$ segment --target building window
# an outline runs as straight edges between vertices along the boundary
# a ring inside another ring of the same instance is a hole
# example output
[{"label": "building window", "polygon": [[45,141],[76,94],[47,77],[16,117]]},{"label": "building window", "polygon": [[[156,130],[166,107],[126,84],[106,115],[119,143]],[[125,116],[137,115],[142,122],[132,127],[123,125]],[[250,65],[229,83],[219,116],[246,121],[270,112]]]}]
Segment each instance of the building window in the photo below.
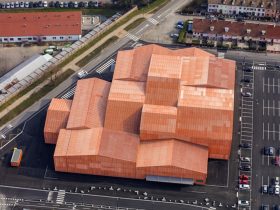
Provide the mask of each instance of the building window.
[{"label": "building window", "polygon": [[35,37],[33,37],[33,40],[37,40],[37,38]]},{"label": "building window", "polygon": [[30,38],[29,36],[28,40],[32,40],[31,36]]},{"label": "building window", "polygon": [[56,40],[56,37],[52,37],[53,40]]},{"label": "building window", "polygon": [[14,41],[14,38],[10,38],[10,41]]},{"label": "building window", "polygon": [[46,40],[46,37],[41,38],[44,40]]},{"label": "building window", "polygon": [[8,41],[8,39],[6,38],[4,38],[4,41]]},{"label": "building window", "polygon": [[18,41],[21,41],[21,38],[18,38]]},{"label": "building window", "polygon": [[60,40],[64,39],[62,38],[64,37],[60,37]]},{"label": "building window", "polygon": [[72,39],[72,37],[70,36],[67,37],[70,39]]}]

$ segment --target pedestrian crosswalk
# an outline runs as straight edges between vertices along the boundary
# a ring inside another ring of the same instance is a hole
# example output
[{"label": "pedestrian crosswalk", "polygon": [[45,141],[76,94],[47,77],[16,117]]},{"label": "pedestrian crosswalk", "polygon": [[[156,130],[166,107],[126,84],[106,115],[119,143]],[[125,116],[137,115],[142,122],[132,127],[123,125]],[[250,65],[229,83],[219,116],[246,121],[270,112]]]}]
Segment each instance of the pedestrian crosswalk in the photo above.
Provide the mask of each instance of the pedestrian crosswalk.
[{"label": "pedestrian crosswalk", "polygon": [[56,202],[58,204],[63,204],[64,202],[65,194],[65,190],[59,190],[57,195]]},{"label": "pedestrian crosswalk", "polygon": [[114,59],[111,59],[108,61],[96,70],[97,73],[101,74],[103,72],[109,67],[116,62],[115,61]]},{"label": "pedestrian crosswalk", "polygon": [[266,66],[261,65],[263,66],[257,65],[253,65],[252,68],[254,70],[266,70]]},{"label": "pedestrian crosswalk", "polygon": [[67,99],[71,98],[74,94],[75,92],[76,86],[74,87],[68,91],[68,92],[61,97],[63,99]]},{"label": "pedestrian crosswalk", "polygon": [[156,25],[160,22],[158,21],[153,18],[149,18],[148,21],[155,25]]},{"label": "pedestrian crosswalk", "polygon": [[126,37],[127,37],[132,40],[136,42],[140,39],[140,38],[132,34],[128,33],[127,32]]}]

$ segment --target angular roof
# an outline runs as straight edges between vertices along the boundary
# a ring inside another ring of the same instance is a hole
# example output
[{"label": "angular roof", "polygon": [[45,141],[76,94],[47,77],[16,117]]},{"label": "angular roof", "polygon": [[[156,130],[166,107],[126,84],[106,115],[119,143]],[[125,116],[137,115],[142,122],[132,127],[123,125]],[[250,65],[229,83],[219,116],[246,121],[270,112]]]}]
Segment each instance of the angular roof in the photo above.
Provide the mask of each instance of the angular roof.
[{"label": "angular roof", "polygon": [[139,147],[136,165],[136,167],[159,167],[170,166],[192,171],[198,172],[202,173],[207,174],[208,159],[208,151],[207,147],[197,145],[173,139],[166,139],[168,140],[155,141],[141,142]]},{"label": "angular roof", "polygon": [[170,138],[174,137],[176,131],[177,109],[176,107],[168,106],[160,106],[156,105],[144,104],[142,111],[140,129],[140,135],[141,139],[163,139]]},{"label": "angular roof", "polygon": [[96,78],[89,79],[79,80],[77,84],[69,118],[67,126],[67,129],[82,129],[87,128],[100,127],[104,126],[104,120],[108,96],[110,87],[110,83],[106,81]]},{"label": "angular roof", "polygon": [[[262,38],[273,39],[280,39],[280,26],[278,25],[264,24],[250,23],[242,22],[231,21],[219,20],[197,19],[193,19],[193,32],[196,33],[204,33],[216,35],[238,36],[243,37],[250,37],[258,39]],[[225,27],[227,27],[229,32],[225,32]],[[214,28],[213,30],[209,30],[212,25]],[[249,28],[250,32],[248,33],[247,29],[248,30]],[[263,31],[265,32],[264,36],[262,32]]]},{"label": "angular roof", "polygon": [[184,106],[185,107],[195,107],[203,109],[207,108],[208,109],[228,110],[233,111],[234,107],[234,91],[231,89],[208,88],[201,87],[181,86],[178,103],[178,107]]},{"label": "angular roof", "polygon": [[29,36],[44,36],[67,35],[81,35],[81,11],[72,11],[70,12],[30,12],[22,13],[0,13],[0,37],[6,37]]},{"label": "angular roof", "polygon": [[91,128],[93,129],[73,130],[69,130],[61,129],[58,139],[57,144],[55,151],[55,156],[101,156],[110,158],[120,160],[131,162],[136,162],[136,158],[139,141],[139,136],[123,132],[114,131],[102,128]]},{"label": "angular roof", "polygon": [[145,98],[145,83],[143,82],[127,81],[117,80],[113,80],[113,82],[112,82],[109,95],[108,100],[126,101],[134,102],[143,103]]},{"label": "angular roof", "polygon": [[59,132],[61,128],[66,128],[67,122],[70,112],[72,102],[71,100],[63,99],[58,99],[54,98],[51,102],[48,109],[46,120],[44,128],[44,132],[45,142],[48,143],[56,143],[56,140]]},{"label": "angular roof", "polygon": [[158,55],[165,56],[163,55],[174,56],[209,56],[213,57],[214,55],[200,49],[196,48],[187,48],[176,50],[172,50],[153,44],[142,46],[135,49],[123,51],[119,51],[117,57],[114,74],[113,80],[123,80],[142,81],[146,81],[149,69],[152,54],[153,55]]},{"label": "angular roof", "polygon": [[230,60],[213,57],[187,57],[189,58],[184,58],[183,62],[182,73],[181,84],[184,85],[194,86],[209,87],[219,88],[234,89],[235,81],[231,78],[235,77],[235,62]]}]

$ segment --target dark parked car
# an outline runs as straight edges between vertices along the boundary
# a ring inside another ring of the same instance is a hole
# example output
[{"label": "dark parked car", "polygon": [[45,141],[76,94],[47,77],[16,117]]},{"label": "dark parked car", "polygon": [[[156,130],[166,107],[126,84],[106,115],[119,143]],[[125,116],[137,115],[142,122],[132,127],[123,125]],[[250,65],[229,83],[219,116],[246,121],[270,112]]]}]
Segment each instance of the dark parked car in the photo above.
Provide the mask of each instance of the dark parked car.
[{"label": "dark parked car", "polygon": [[244,66],[243,71],[248,72],[252,72],[254,70],[250,67],[245,67]]},{"label": "dark parked car", "polygon": [[269,210],[269,205],[265,204],[262,204],[262,210]]},{"label": "dark parked car", "polygon": [[34,6],[34,4],[31,0],[29,3],[29,8],[33,8]]},{"label": "dark parked car", "polygon": [[84,3],[83,2],[79,2],[78,5],[79,9],[80,8],[84,7]]},{"label": "dark parked car", "polygon": [[280,210],[280,206],[279,205],[275,205],[273,208],[273,210]]},{"label": "dark parked car", "polygon": [[276,166],[280,166],[280,157],[279,156],[275,156],[275,157],[276,158],[272,159],[272,163]]},{"label": "dark parked car", "polygon": [[274,147],[264,147],[264,155],[273,156],[274,156],[275,152],[275,151]]},{"label": "dark parked car", "polygon": [[218,16],[218,20],[225,20],[225,18],[221,16]]},{"label": "dark parked car", "polygon": [[241,143],[240,146],[242,148],[251,148],[252,146],[252,144],[248,143]]},{"label": "dark parked car", "polygon": [[251,170],[251,166],[249,165],[240,165],[240,170],[246,171],[250,171]]},{"label": "dark parked car", "polygon": [[60,2],[58,1],[56,1],[54,5],[54,7],[59,8],[60,6]]},{"label": "dark parked car", "polygon": [[43,7],[43,2],[41,1],[38,2],[38,7]]},{"label": "dark parked car", "polygon": [[52,1],[50,1],[48,5],[50,7],[54,7],[55,5],[56,4]]},{"label": "dark parked car", "polygon": [[268,191],[269,194],[274,194],[274,187],[273,186],[269,186]]},{"label": "dark parked car", "polygon": [[247,83],[251,83],[253,81],[249,78],[243,77],[245,78],[241,79],[241,82]]},{"label": "dark parked car", "polygon": [[69,9],[70,8],[74,8],[74,4],[71,0],[68,4]]}]

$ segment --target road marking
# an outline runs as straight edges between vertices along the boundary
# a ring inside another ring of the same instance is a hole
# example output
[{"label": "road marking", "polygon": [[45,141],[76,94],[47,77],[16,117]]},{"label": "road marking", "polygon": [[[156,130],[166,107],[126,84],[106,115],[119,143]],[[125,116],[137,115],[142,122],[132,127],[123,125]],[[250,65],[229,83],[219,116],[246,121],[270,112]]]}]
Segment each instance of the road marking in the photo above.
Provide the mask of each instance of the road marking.
[{"label": "road marking", "polygon": [[128,32],[125,36],[126,37],[136,42],[140,39],[140,38],[135,35],[132,34]]},{"label": "road marking", "polygon": [[148,21],[155,25],[156,25],[160,22],[158,21],[153,18],[148,18]]},{"label": "road marking", "polygon": [[140,30],[135,33],[138,34],[142,31],[147,27],[150,25],[148,24],[145,25],[145,26],[140,29]]},{"label": "road marking", "polygon": [[114,59],[111,59],[108,61],[96,70],[97,73],[101,74],[102,73],[112,65],[116,62],[115,61]]},{"label": "road marking", "polygon": [[72,88],[65,94],[60,98],[64,99],[68,99],[70,98],[74,95],[76,87],[76,86],[75,86]]}]

